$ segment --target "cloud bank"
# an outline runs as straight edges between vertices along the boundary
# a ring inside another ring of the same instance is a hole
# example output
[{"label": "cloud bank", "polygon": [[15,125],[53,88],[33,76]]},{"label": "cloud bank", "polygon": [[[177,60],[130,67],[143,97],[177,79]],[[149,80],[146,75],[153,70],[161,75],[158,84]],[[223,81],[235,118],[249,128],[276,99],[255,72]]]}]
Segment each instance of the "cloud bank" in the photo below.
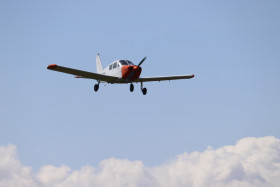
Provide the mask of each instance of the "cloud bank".
[{"label": "cloud bank", "polygon": [[48,165],[42,166],[38,172],[33,172],[31,168],[20,163],[15,145],[0,146],[0,187],[93,187],[103,186],[110,187],[127,186],[131,187],[142,186],[158,186],[167,187],[174,186],[178,187],[182,186],[205,187],[213,186],[217,187],[221,186],[234,187],[259,187],[263,186],[267,187],[280,186],[280,139],[271,136],[267,137],[255,138],[250,137],[241,139],[234,146],[226,146],[215,149],[209,147],[203,152],[182,153],[169,162],[159,166],[150,168],[145,166],[142,161],[134,161],[112,158],[101,161],[97,167],[89,166],[82,167],[80,170],[73,170],[66,166],[57,167],[52,165]]}]

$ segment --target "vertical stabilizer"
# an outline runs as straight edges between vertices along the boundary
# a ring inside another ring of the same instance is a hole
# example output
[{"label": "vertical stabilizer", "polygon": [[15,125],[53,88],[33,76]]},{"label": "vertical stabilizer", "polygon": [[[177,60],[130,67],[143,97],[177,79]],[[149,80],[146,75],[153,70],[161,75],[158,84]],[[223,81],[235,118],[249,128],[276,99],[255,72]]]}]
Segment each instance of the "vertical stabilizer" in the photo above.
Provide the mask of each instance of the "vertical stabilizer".
[{"label": "vertical stabilizer", "polygon": [[101,74],[102,72],[103,74],[103,67],[101,61],[99,53],[96,57],[96,61],[97,73]]}]

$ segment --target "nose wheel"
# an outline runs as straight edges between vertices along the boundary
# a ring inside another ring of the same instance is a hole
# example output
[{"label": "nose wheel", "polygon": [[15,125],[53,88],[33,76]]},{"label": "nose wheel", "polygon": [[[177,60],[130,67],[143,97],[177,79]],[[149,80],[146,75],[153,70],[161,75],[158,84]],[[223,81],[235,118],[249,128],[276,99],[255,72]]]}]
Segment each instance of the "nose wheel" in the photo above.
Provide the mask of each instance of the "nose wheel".
[{"label": "nose wheel", "polygon": [[141,90],[144,96],[145,95],[147,94],[147,88],[143,88],[143,83],[141,81]]},{"label": "nose wheel", "polygon": [[134,90],[134,85],[132,84],[130,84],[130,92],[133,92]]}]

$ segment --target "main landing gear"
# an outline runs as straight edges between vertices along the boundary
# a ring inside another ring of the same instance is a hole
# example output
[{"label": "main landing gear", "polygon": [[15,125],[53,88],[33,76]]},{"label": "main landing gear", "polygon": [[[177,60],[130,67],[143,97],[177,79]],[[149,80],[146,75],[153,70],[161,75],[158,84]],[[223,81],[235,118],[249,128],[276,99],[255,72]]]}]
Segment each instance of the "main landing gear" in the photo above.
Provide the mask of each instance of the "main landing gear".
[{"label": "main landing gear", "polygon": [[[143,84],[141,81],[141,90],[144,96],[145,95],[147,94],[147,88],[143,88]],[[96,93],[99,89],[99,86],[100,82],[99,80],[98,83],[94,85],[94,90]],[[130,87],[130,91],[133,92],[134,90],[134,86],[131,82]]]},{"label": "main landing gear", "polygon": [[[141,90],[144,96],[145,95],[147,94],[147,88],[143,88],[143,84],[141,81]],[[131,82],[130,84],[130,92],[133,92],[134,90],[134,86]]]},{"label": "main landing gear", "polygon": [[141,90],[144,96],[145,95],[147,94],[147,88],[143,88],[143,83],[141,81]]},{"label": "main landing gear", "polygon": [[142,91],[143,95],[146,95],[147,93],[147,88],[143,88]]},{"label": "main landing gear", "polygon": [[97,85],[96,83],[94,86],[94,91],[97,92],[99,88],[100,81],[99,80]]}]

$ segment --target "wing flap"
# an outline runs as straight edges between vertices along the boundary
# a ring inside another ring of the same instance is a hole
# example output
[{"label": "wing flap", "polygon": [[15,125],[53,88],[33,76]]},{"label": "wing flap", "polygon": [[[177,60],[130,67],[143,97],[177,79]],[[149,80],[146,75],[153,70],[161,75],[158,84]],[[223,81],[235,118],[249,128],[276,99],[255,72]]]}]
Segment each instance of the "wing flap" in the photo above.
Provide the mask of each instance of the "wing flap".
[{"label": "wing flap", "polygon": [[134,80],[133,82],[143,82],[158,81],[176,80],[181,79],[190,79],[194,77],[194,74],[189,74],[191,75],[181,75],[171,76],[167,76],[151,77],[145,77]]},{"label": "wing flap", "polygon": [[70,68],[56,65],[57,64],[52,64],[48,66],[47,69],[51,70],[65,73],[74,75],[80,78],[86,78],[98,80],[100,81],[112,83],[118,80],[118,78],[116,77],[106,75],[95,73]]}]

